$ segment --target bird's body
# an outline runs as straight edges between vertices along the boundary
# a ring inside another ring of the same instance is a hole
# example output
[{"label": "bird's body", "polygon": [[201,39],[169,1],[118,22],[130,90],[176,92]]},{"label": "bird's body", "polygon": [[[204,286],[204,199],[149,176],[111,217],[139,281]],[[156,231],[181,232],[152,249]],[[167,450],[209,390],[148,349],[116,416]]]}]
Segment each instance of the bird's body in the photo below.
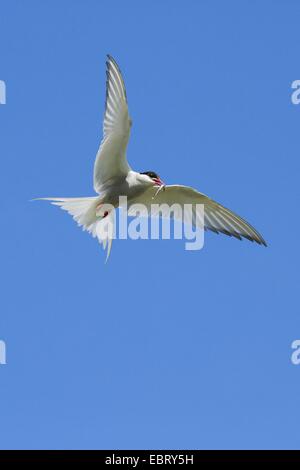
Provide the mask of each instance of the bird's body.
[{"label": "bird's body", "polygon": [[103,202],[111,204],[118,208],[119,198],[121,196],[126,196],[128,199],[128,201],[134,201],[134,198],[142,194],[150,187],[154,185],[148,178],[141,174],[132,170],[129,170],[126,176],[117,177],[110,180],[101,187],[101,193],[103,198]]},{"label": "bird's body", "polygon": [[[152,209],[153,203],[171,206],[175,203],[182,207],[186,204],[192,205],[194,209],[189,222],[197,227],[200,223],[195,212],[195,204],[204,204],[204,222],[202,219],[202,228],[218,233],[222,233],[240,239],[244,238],[265,245],[266,243],[259,233],[247,222],[232,212],[203,194],[190,187],[178,185],[165,185],[157,174],[151,170],[142,173],[132,170],[127,162],[126,151],[132,123],[129,116],[125,86],[120,69],[112,57],[108,55],[107,66],[106,101],[103,128],[103,139],[97,154],[94,167],[94,188],[98,196],[82,198],[44,198],[68,211],[81,226],[97,237],[104,248],[108,247],[108,255],[110,251],[112,239],[108,232],[106,236],[101,228],[101,224],[112,216],[112,209],[119,207],[120,203],[120,196],[126,197],[126,205],[129,215],[134,204],[143,204],[151,212],[151,216],[164,216],[163,212],[156,213]],[[176,218],[176,214],[168,212],[165,216]],[[105,207],[109,205],[109,210]]]}]

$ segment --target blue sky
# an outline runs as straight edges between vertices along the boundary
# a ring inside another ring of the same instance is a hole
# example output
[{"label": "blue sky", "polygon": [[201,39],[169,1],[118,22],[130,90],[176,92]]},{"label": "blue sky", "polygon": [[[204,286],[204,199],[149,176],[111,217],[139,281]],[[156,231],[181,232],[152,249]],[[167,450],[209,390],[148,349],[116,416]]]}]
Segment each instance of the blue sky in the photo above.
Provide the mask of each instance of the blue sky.
[{"label": "blue sky", "polygon": [[[2,230],[1,257],[0,339],[7,344],[7,365],[0,365],[0,448],[75,448],[166,449],[299,448],[299,419],[300,367],[291,364],[291,341],[300,338],[299,285],[299,147],[300,107],[291,103],[291,83],[300,78],[299,40],[299,1],[125,1],[73,0],[29,1],[0,0],[0,79],[7,83],[7,105],[0,105],[1,201]],[[92,169],[101,134],[105,89],[105,53],[115,56],[124,74],[133,126],[128,152],[130,164],[139,171],[154,170],[169,184],[178,183],[194,186],[252,222],[270,244],[268,248],[207,233],[203,251],[185,252],[182,241],[115,241],[109,262],[104,265],[104,254],[95,240],[80,230],[67,214],[43,203],[28,201],[37,196],[92,196]]]}]

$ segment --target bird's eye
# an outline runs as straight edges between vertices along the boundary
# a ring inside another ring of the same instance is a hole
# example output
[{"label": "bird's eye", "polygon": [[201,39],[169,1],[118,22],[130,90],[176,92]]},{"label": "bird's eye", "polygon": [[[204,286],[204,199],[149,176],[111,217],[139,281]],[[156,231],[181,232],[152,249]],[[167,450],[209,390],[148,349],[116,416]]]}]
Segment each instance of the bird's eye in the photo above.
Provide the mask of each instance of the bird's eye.
[{"label": "bird's eye", "polygon": [[159,178],[159,177],[155,172],[149,171],[145,171],[147,172],[143,172],[140,174],[144,174],[148,176],[152,179],[155,178]]}]

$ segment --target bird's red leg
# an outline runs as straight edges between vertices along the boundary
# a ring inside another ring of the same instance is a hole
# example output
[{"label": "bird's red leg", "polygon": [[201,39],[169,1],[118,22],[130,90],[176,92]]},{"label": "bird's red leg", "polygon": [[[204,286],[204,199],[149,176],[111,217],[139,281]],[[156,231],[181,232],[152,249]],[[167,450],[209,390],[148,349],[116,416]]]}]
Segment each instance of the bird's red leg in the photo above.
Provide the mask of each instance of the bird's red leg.
[{"label": "bird's red leg", "polygon": [[[101,202],[96,208],[96,216],[97,214],[101,208],[102,204]],[[109,212],[108,211],[104,211],[104,215],[103,213],[102,218],[103,219],[108,216]]]}]

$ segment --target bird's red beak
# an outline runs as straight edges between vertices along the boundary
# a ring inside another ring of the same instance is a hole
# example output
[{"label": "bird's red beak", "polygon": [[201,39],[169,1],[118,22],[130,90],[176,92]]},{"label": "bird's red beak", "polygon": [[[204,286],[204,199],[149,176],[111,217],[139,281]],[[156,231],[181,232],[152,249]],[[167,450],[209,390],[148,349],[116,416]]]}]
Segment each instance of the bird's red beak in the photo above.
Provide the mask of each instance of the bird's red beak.
[{"label": "bird's red beak", "polygon": [[153,180],[155,183],[155,185],[160,186],[164,186],[164,182],[158,177],[157,178],[153,178]]}]

